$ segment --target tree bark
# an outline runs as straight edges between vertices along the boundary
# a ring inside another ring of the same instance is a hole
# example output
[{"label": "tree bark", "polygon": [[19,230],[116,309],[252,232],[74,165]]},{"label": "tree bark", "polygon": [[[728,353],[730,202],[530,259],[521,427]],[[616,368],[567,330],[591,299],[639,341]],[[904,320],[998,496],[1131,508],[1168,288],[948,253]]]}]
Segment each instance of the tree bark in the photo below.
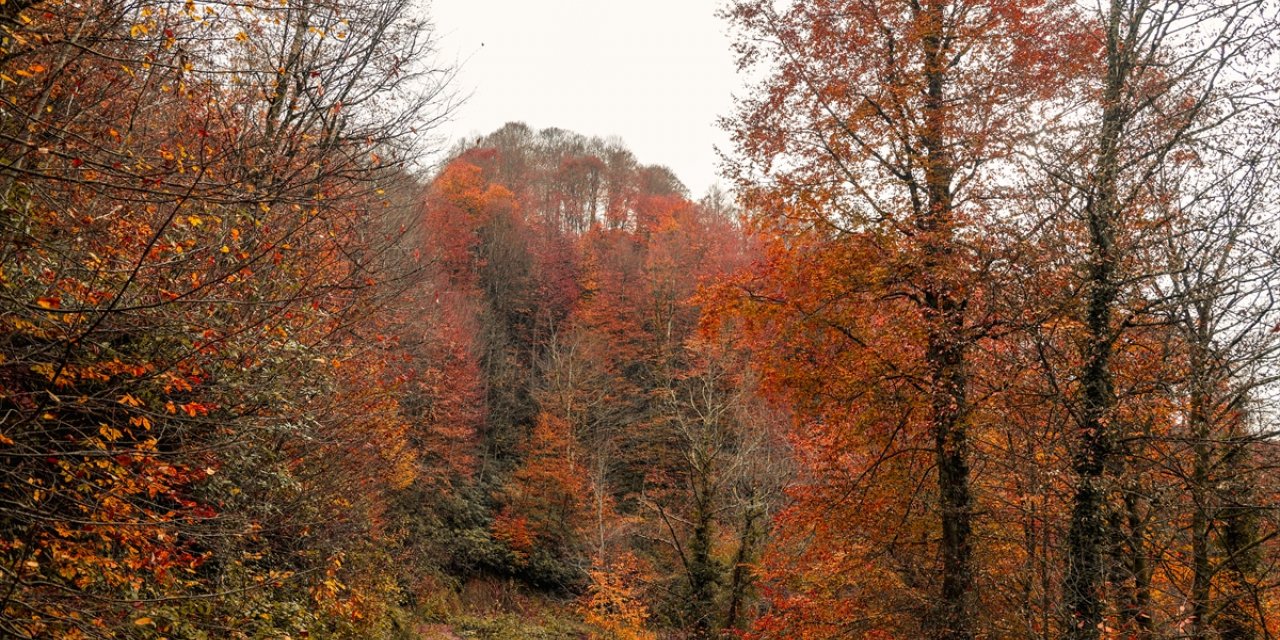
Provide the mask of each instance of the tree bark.
[{"label": "tree bark", "polygon": [[1258,540],[1258,511],[1253,484],[1242,468],[1248,450],[1245,443],[1232,443],[1223,461],[1223,468],[1228,478],[1219,519],[1221,526],[1221,545],[1224,558],[1222,571],[1223,577],[1221,590],[1223,601],[1213,623],[1221,640],[1258,640],[1263,622],[1256,600],[1259,557]]},{"label": "tree bark", "polygon": [[1193,465],[1190,491],[1192,503],[1191,542],[1193,575],[1190,596],[1193,621],[1190,636],[1191,640],[1206,640],[1209,636],[1209,605],[1212,570],[1210,552],[1210,524],[1212,519],[1209,484],[1211,459],[1209,441],[1210,434],[1205,404],[1207,399],[1203,390],[1198,388],[1203,381],[1195,379],[1196,368],[1193,364],[1193,390],[1191,396],[1190,424],[1192,431],[1194,460]]},{"label": "tree bark", "polygon": [[943,0],[931,0],[924,8],[925,35],[923,45],[926,87],[922,143],[925,153],[925,177],[929,208],[918,225],[924,241],[924,308],[928,331],[927,364],[929,375],[935,456],[938,473],[941,525],[942,586],[934,637],[940,640],[971,640],[974,636],[972,610],[975,592],[972,556],[971,496],[966,423],[968,373],[966,368],[965,307],[963,292],[954,284],[958,274],[952,273],[955,249],[953,181],[955,168],[945,135],[947,120],[945,85],[947,57],[943,44],[945,14]]},{"label": "tree bark", "polygon": [[1121,99],[1127,83],[1130,53],[1123,47],[1121,32],[1124,2],[1112,0],[1109,8],[1105,50],[1107,66],[1102,98],[1103,107],[1096,161],[1085,202],[1085,216],[1088,227],[1089,257],[1086,285],[1087,296],[1085,362],[1080,378],[1083,397],[1079,412],[1078,444],[1073,461],[1075,487],[1068,539],[1068,558],[1064,587],[1067,615],[1066,637],[1073,640],[1095,640],[1100,637],[1103,620],[1104,553],[1107,536],[1104,510],[1106,469],[1112,449],[1111,414],[1115,404],[1112,365],[1114,339],[1112,324],[1118,292],[1116,273],[1119,257],[1115,244],[1119,213],[1118,208],[1119,145],[1126,115]]},{"label": "tree bark", "polygon": [[1132,487],[1126,494],[1124,499],[1127,524],[1128,562],[1133,584],[1124,612],[1124,622],[1135,640],[1147,640],[1152,635],[1151,597],[1152,566],[1148,559],[1148,551],[1146,546],[1147,528],[1146,521],[1140,509],[1140,498],[1137,487]]},{"label": "tree bark", "polygon": [[754,556],[761,534],[757,521],[764,515],[763,510],[753,506],[746,509],[743,516],[742,528],[739,534],[739,545],[735,554],[734,563],[730,578],[729,601],[727,609],[725,625],[726,629],[743,629],[745,620],[745,606],[749,590],[753,582],[748,564]]},{"label": "tree bark", "polygon": [[698,492],[692,537],[689,543],[689,565],[690,601],[688,605],[693,618],[691,630],[694,638],[710,638],[713,633],[715,588],[719,578],[719,571],[715,561],[711,556],[713,516],[710,492],[705,479],[700,479],[701,488]]}]

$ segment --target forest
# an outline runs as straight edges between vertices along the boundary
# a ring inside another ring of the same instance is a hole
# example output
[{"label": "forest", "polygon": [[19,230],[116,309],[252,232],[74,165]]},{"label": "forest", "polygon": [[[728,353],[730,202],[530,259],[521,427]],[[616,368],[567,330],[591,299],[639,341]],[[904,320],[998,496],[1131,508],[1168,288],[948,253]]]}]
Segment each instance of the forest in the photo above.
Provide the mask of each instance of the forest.
[{"label": "forest", "polygon": [[0,638],[68,640],[339,639],[404,640],[1274,640],[1280,628],[1280,0],[728,0],[709,4],[731,32],[746,90],[719,122],[733,143],[720,151],[723,186],[694,195],[668,167],[645,163],[621,140],[522,124],[518,103],[501,129],[448,142],[438,132],[464,102],[428,7],[413,0],[0,0]]}]

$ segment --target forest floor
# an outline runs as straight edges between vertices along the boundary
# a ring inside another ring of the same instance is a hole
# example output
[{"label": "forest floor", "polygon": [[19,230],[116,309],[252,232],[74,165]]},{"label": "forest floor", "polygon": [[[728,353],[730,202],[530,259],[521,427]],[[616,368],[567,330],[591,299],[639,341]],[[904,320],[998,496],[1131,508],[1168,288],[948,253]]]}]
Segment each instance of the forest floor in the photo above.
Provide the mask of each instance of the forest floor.
[{"label": "forest floor", "polygon": [[461,636],[457,635],[449,625],[437,624],[428,624],[420,627],[417,631],[422,640],[462,640]]},{"label": "forest floor", "polygon": [[591,636],[591,629],[575,615],[573,602],[522,588],[511,583],[492,580],[472,580],[455,593],[442,596],[428,607],[429,611],[423,612],[425,621],[414,628],[414,640],[585,640]]},{"label": "forest floor", "polygon": [[505,616],[490,618],[469,618],[443,623],[434,623],[424,624],[416,629],[416,640],[584,640],[591,636],[586,628],[574,622],[565,620],[528,620],[513,616]]}]

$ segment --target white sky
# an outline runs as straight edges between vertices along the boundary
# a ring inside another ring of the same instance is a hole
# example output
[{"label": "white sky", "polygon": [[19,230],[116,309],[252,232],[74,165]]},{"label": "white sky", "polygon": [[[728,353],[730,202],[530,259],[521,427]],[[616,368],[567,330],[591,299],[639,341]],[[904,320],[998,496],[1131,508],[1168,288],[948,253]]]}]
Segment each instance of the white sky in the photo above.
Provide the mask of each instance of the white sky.
[{"label": "white sky", "polygon": [[716,118],[730,113],[733,93],[738,86],[726,23],[714,15],[722,0],[430,0],[429,8],[441,40],[441,55],[462,63],[456,89],[471,95],[442,133],[454,139],[493,131],[508,121],[523,121],[536,129],[554,126],[588,135],[621,137],[641,163],[669,166],[697,199],[717,180],[715,146],[727,149],[727,136],[716,126]]}]

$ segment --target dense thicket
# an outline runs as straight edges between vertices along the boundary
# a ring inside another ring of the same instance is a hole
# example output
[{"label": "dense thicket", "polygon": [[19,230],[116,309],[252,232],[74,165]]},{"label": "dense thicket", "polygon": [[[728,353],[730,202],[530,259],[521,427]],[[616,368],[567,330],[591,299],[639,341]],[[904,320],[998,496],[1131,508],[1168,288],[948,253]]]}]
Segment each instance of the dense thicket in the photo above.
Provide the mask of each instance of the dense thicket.
[{"label": "dense thicket", "polygon": [[446,74],[428,68],[429,32],[403,1],[139,2],[9,2],[0,7],[0,305],[0,635],[16,638],[374,636],[387,632],[388,608],[400,601],[390,544],[401,535],[385,518],[391,494],[420,475],[412,424],[400,408],[385,303],[416,269],[398,230],[406,221],[403,164],[416,155],[415,139],[442,112]]}]

